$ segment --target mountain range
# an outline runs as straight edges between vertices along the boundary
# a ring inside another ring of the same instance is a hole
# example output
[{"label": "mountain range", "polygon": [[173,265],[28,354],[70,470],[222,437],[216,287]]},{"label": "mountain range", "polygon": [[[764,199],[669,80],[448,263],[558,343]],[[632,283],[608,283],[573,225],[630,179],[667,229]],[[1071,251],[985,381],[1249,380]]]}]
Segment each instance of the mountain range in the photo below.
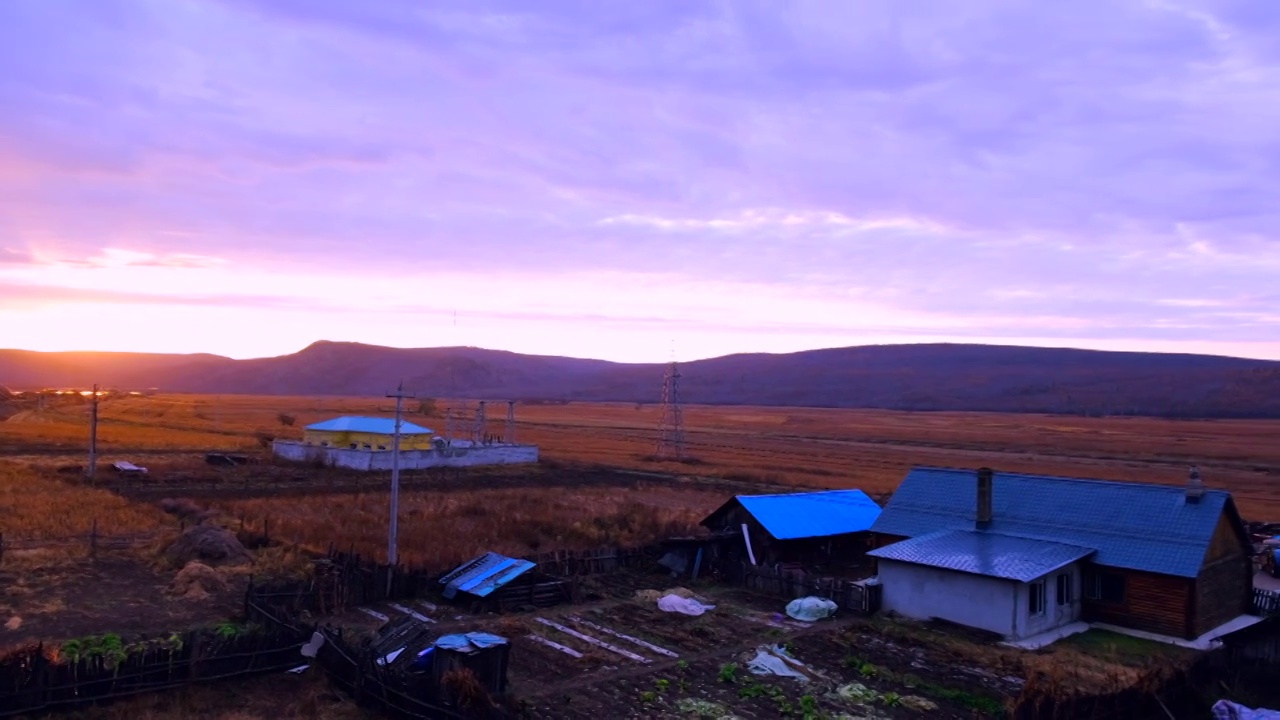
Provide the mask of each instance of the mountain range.
[{"label": "mountain range", "polygon": [[[784,354],[740,354],[681,363],[681,397],[687,403],[828,407],[1220,417],[1280,417],[1280,362],[1203,355],[1121,352],[963,344],[852,346]],[[288,356],[239,360],[208,354],[187,355],[0,350],[0,385],[16,389],[102,386],[125,390],[156,388],[165,392],[238,394],[381,396],[403,378],[406,389],[421,396],[536,401],[659,402],[665,365],[629,364],[598,360],[528,355],[469,347],[406,349],[322,340]]]}]

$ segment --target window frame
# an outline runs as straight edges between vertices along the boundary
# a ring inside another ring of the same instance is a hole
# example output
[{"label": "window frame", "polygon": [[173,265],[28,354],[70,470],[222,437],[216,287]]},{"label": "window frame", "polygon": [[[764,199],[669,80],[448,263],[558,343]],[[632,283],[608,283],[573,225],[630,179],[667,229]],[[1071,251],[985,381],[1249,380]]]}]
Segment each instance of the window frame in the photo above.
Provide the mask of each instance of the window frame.
[{"label": "window frame", "polygon": [[[1045,615],[1047,610],[1045,581],[1041,579],[1028,584],[1029,588],[1028,601],[1028,615],[1036,617]],[[1039,607],[1037,609],[1037,599]]]},{"label": "window frame", "polygon": [[1075,602],[1074,591],[1073,573],[1069,571],[1060,573],[1056,577],[1055,585],[1057,604],[1060,606],[1069,606]]},{"label": "window frame", "polygon": [[1090,572],[1086,575],[1085,588],[1085,598],[1092,601],[1104,603],[1122,603],[1125,599],[1127,588],[1126,578],[1123,574],[1096,570]]}]

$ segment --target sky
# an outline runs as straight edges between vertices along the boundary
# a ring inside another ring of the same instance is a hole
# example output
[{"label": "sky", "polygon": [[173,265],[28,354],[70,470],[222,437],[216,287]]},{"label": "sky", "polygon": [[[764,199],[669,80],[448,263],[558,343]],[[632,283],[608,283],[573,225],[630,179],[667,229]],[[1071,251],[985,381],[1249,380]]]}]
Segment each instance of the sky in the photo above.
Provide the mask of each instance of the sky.
[{"label": "sky", "polygon": [[1127,0],[726,1],[242,0],[6,0],[0,4],[0,346],[39,350],[124,350],[256,357],[289,353],[324,338],[413,348],[458,345],[637,362],[876,343],[945,341],[1208,353],[1280,359],[1280,2]]}]

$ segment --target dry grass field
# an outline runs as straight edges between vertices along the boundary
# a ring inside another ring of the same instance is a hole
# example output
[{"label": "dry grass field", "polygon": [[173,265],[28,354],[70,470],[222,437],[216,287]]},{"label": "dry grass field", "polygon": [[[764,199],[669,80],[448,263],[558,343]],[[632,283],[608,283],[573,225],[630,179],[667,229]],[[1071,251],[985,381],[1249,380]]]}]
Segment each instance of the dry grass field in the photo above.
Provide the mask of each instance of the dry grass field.
[{"label": "dry grass field", "polygon": [[[913,464],[976,467],[1181,485],[1190,464],[1199,465],[1208,485],[1232,490],[1244,514],[1252,519],[1280,519],[1280,420],[1179,420],[1127,417],[1097,418],[979,413],[921,413],[869,410],[689,406],[684,409],[689,463],[653,461],[659,407],[614,403],[573,403],[564,405],[518,405],[516,433],[519,441],[537,443],[545,459],[652,471],[812,487],[859,487],[873,494],[888,494]],[[259,451],[266,437],[299,437],[304,425],[343,414],[391,414],[391,400],[370,398],[157,395],[112,397],[102,403],[98,445],[105,457],[191,456],[211,450]],[[87,399],[73,396],[40,412],[23,412],[0,424],[0,456],[44,462],[82,462],[87,440]],[[439,399],[435,416],[417,415],[414,401],[408,402],[409,419],[442,432],[449,423],[441,416],[449,406],[455,409],[454,434],[460,436],[474,415],[475,402]],[[502,433],[504,403],[491,403],[488,433]],[[280,423],[281,414],[295,419],[291,427]]]}]

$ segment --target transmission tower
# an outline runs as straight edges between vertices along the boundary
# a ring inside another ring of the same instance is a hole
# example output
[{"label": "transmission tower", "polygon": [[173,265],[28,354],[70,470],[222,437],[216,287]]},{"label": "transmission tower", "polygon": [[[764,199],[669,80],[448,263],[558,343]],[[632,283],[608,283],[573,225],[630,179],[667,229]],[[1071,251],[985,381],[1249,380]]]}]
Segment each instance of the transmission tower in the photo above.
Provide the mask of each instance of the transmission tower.
[{"label": "transmission tower", "polygon": [[679,394],[679,384],[680,374],[677,363],[673,361],[668,367],[664,376],[662,395],[662,407],[656,456],[660,459],[683,459],[685,452],[685,442],[682,412]]}]

